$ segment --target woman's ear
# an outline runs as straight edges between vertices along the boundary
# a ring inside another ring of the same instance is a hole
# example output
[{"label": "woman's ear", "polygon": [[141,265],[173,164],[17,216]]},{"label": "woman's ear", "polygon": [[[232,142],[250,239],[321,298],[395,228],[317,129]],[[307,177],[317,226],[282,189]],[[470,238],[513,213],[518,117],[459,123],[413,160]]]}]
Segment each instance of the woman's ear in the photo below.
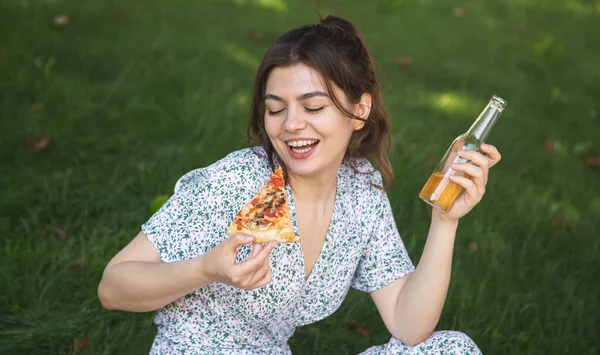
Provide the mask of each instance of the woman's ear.
[{"label": "woman's ear", "polygon": [[[371,108],[372,102],[372,98],[370,94],[364,93],[361,97],[359,101],[355,106],[355,114],[360,118],[366,120],[369,116]],[[360,121],[356,120],[355,129],[356,130],[362,129],[366,123],[364,121]]]}]

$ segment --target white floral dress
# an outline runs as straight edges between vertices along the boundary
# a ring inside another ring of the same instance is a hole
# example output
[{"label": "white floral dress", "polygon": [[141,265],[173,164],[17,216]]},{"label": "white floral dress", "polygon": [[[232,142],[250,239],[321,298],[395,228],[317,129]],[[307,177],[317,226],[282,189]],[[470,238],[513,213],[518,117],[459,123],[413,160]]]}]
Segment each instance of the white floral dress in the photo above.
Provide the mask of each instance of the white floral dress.
[{"label": "white floral dress", "polygon": [[[343,163],[339,170],[333,216],[319,257],[307,280],[301,243],[283,243],[276,245],[270,256],[272,283],[254,290],[244,290],[219,283],[211,283],[159,309],[155,319],[158,330],[150,354],[291,354],[287,342],[297,327],[315,322],[332,314],[342,303],[350,287],[367,292],[372,292],[413,271],[414,267],[398,233],[386,193],[370,185],[382,183],[379,172],[369,173],[373,168],[365,158]],[[176,183],[174,195],[141,228],[157,249],[161,259],[166,262],[190,259],[206,253],[228,238],[225,232],[234,215],[262,188],[272,173],[264,151],[259,148],[249,148],[234,152],[210,166],[187,173]],[[392,338],[389,344],[368,349],[366,354],[407,353],[413,349]],[[286,190],[294,230],[298,234],[293,195],[288,184]],[[251,253],[251,245],[242,245],[238,251],[238,261],[246,259]]]}]

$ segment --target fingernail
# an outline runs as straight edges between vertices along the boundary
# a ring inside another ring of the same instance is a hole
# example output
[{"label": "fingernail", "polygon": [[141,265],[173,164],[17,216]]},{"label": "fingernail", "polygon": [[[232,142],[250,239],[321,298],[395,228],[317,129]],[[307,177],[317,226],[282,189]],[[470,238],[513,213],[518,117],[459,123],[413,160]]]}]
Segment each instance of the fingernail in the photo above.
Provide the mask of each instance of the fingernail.
[{"label": "fingernail", "polygon": [[454,169],[456,169],[458,166],[458,164],[454,163],[450,165],[452,166],[451,167]]}]

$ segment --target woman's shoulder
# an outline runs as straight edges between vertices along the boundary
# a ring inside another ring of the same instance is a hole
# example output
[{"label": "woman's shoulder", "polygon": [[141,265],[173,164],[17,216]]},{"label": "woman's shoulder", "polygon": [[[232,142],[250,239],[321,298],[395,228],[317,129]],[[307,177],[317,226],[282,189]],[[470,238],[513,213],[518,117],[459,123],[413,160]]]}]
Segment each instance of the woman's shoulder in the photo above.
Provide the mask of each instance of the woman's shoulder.
[{"label": "woman's shoulder", "polygon": [[267,155],[261,147],[253,147],[239,150],[230,153],[206,167],[198,168],[190,171],[183,175],[177,182],[175,186],[175,192],[182,190],[195,190],[208,185],[219,188],[226,187],[233,188],[242,184],[251,185],[255,182],[260,183],[264,183],[264,179],[269,177],[271,173]]},{"label": "woman's shoulder", "polygon": [[368,159],[364,158],[349,158],[344,160],[342,165],[340,174],[343,181],[348,185],[353,186],[351,191],[358,192],[363,192],[373,194],[373,193],[377,194],[381,190],[376,187],[383,185],[381,173],[376,169]]},{"label": "woman's shoulder", "polygon": [[383,182],[381,173],[365,158],[358,158],[354,159],[346,159],[342,167],[338,178],[340,182],[342,202],[344,206],[343,212],[339,212],[344,216],[345,223],[352,224],[351,230],[361,230],[365,236],[372,230],[373,226],[381,215],[386,199],[386,193],[381,187]]}]

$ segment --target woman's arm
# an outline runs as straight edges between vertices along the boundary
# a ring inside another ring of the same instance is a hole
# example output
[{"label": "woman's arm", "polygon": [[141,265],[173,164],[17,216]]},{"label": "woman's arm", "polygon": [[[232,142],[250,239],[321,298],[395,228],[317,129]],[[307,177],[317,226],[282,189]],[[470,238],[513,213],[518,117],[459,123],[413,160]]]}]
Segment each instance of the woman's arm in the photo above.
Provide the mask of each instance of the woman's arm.
[{"label": "woman's arm", "polygon": [[144,233],[140,232],[132,241],[109,262],[104,271],[102,279],[98,287],[98,295],[101,303],[106,309],[139,312],[152,311],[172,302],[181,297],[202,287],[211,282],[217,281],[245,289],[257,288],[269,283],[271,279],[268,257],[275,244],[271,242],[264,247],[260,244],[254,244],[251,256],[245,261],[235,264],[236,250],[240,245],[251,243],[255,238],[239,234],[227,239],[208,253],[188,260],[166,263],[161,260],[156,249]]},{"label": "woman's arm", "polygon": [[109,262],[104,271],[102,279],[98,287],[99,300],[106,309],[138,312],[151,311],[161,307],[192,291],[204,286],[210,281],[203,271],[202,263],[203,257],[177,262],[164,263],[160,258],[157,250],[144,233],[140,232],[134,239]]},{"label": "woman's arm", "polygon": [[480,202],[485,192],[489,169],[501,159],[500,154],[493,145],[482,145],[481,150],[489,155],[486,156],[475,151],[459,151],[457,155],[472,162],[453,165],[452,169],[466,173],[467,177],[452,177],[453,181],[462,186],[465,190],[454,203],[449,211],[443,213],[433,208],[430,228],[422,256],[414,272],[393,282],[387,286],[372,293],[372,297],[388,329],[393,336],[409,345],[418,344],[430,336],[438,323],[448,290],[451,271],[452,257],[458,221]]},{"label": "woman's arm", "polygon": [[389,331],[398,339],[409,345],[414,345],[421,342],[430,336],[438,323],[448,290],[451,271],[453,248],[457,225],[457,221],[448,222],[432,219],[431,225],[422,256],[414,272],[371,294],[374,301]]}]

